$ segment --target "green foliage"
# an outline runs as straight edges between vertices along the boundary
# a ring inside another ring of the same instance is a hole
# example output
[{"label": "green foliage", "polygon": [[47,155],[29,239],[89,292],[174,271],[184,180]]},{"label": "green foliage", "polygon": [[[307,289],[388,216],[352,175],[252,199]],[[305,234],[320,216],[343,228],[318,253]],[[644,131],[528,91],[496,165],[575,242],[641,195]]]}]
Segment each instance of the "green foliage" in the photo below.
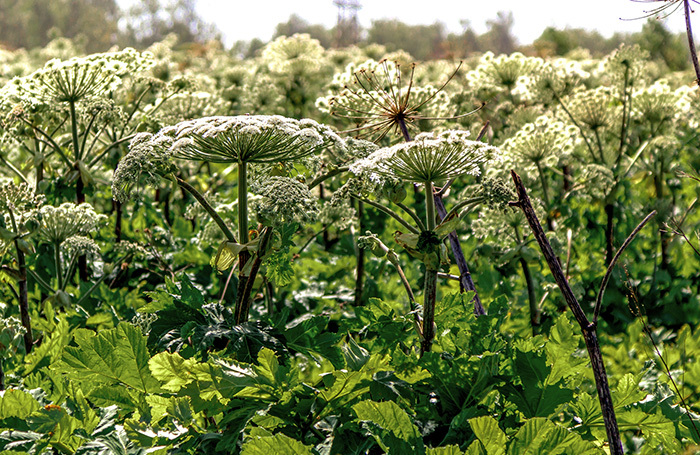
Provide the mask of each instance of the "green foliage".
[{"label": "green foliage", "polygon": [[[241,60],[215,47],[202,47],[200,56],[162,41],[145,53],[128,51],[77,58],[73,46],[44,48],[38,55],[6,51],[0,64],[20,77],[12,82],[0,74],[0,169],[3,215],[0,219],[0,445],[5,453],[412,454],[438,455],[605,454],[607,437],[586,347],[520,213],[506,204],[513,199],[508,172],[520,172],[583,311],[590,314],[609,255],[653,207],[659,222],[640,231],[612,274],[596,327],[626,453],[692,453],[700,443],[696,414],[700,400],[699,274],[688,244],[700,222],[692,207],[699,191],[680,169],[698,168],[698,100],[687,73],[673,73],[678,45],[658,27],[646,26],[640,47],[625,46],[598,60],[573,49],[584,42],[607,46],[594,35],[546,32],[536,49],[571,53],[564,59],[484,53],[458,68],[444,60],[411,67],[403,51],[382,62],[382,46],[327,51],[310,35],[279,36],[252,59]],[[510,16],[500,15],[481,39],[460,45],[512,48]],[[446,235],[454,229],[476,289],[462,292],[463,278]],[[379,144],[341,137],[326,122],[346,131],[368,126]],[[437,220],[425,191],[436,186],[451,219]],[[402,119],[419,135],[409,145],[396,143]],[[412,36],[415,53],[438,52]],[[477,114],[446,119],[486,102]],[[434,299],[434,328],[424,312]],[[37,71],[45,62],[37,55],[61,57]],[[489,128],[478,142],[474,136],[488,120]],[[367,245],[382,257],[364,256]],[[429,350],[423,336],[436,333]],[[475,314],[477,296],[486,310]]]}]

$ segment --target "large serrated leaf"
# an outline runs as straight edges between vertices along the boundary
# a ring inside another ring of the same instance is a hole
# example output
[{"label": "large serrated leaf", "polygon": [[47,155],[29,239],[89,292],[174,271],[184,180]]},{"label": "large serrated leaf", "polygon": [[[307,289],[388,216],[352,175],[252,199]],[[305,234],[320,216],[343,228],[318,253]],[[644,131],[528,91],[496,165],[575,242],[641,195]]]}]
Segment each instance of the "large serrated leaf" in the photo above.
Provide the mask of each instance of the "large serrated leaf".
[{"label": "large serrated leaf", "polygon": [[[382,446],[391,453],[401,453],[410,447],[411,452],[405,453],[423,453],[425,450],[419,430],[412,422],[407,413],[395,402],[377,402],[366,400],[356,404],[352,407],[360,421],[370,424],[368,428]],[[379,429],[385,431],[377,431],[375,425]]]},{"label": "large serrated leaf", "polygon": [[75,340],[77,347],[69,346],[65,348],[61,364],[57,366],[58,370],[67,374],[73,379],[84,381],[91,381],[103,384],[120,384],[128,386],[143,393],[155,393],[161,390],[159,382],[151,375],[148,366],[149,357],[146,345],[146,340],[141,331],[129,323],[121,323],[117,328],[104,331],[98,334],[81,328],[75,332]]},{"label": "large serrated leaf", "polygon": [[483,445],[486,451],[487,455],[505,455],[506,440],[506,436],[501,429],[500,429],[496,420],[489,416],[483,416],[475,418],[469,420],[469,423],[476,436]]},{"label": "large serrated leaf", "polygon": [[527,421],[516,434],[513,443],[509,446],[508,455],[588,455],[601,454],[604,452],[591,443],[582,440],[579,435],[559,426],[544,418],[535,418]]},{"label": "large serrated leaf", "polygon": [[447,446],[433,448],[428,448],[426,451],[426,455],[464,455],[464,452],[461,451],[457,445],[451,445]]},{"label": "large serrated leaf", "polygon": [[152,375],[162,383],[162,388],[172,392],[176,392],[196,378],[192,371],[197,363],[195,359],[185,359],[176,353],[163,352],[156,355],[149,360],[149,367]]},{"label": "large serrated leaf", "polygon": [[271,454],[280,455],[313,455],[312,446],[307,446],[302,443],[283,434],[275,434],[277,435],[254,438],[250,438],[245,441],[242,447],[241,455],[267,455]]},{"label": "large serrated leaf", "polygon": [[0,398],[0,420],[11,418],[13,417],[21,419],[25,419],[29,415],[41,407],[34,397],[30,394],[21,390],[13,389],[4,390],[4,394]]}]

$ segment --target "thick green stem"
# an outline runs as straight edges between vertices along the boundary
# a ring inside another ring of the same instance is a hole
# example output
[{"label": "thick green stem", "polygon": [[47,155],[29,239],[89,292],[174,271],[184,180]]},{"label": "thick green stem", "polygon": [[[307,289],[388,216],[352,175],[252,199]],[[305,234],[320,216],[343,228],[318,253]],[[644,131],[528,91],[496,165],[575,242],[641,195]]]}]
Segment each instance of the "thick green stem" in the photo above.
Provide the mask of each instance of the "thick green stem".
[{"label": "thick green stem", "polygon": [[[247,243],[249,239],[248,226],[248,209],[247,202],[248,198],[247,183],[247,162],[238,162],[238,184],[237,188],[238,198],[238,214],[239,236],[241,244]],[[238,311],[246,311],[244,320],[247,320],[247,309],[242,308],[245,306],[244,297],[248,283],[249,278],[245,275],[245,267],[250,256],[248,251],[242,251],[239,255],[239,269],[237,293],[237,306],[236,323],[245,322],[239,319]],[[243,317],[243,312],[240,316]]]},{"label": "thick green stem", "polygon": [[[422,330],[423,334],[423,338],[421,342],[421,354],[430,351],[435,334],[434,322],[437,288],[437,264],[426,264],[424,287],[423,318],[423,325]],[[426,198],[426,227],[429,232],[434,232],[436,225],[435,204],[433,196],[434,192],[433,182],[425,182]]]},{"label": "thick green stem", "polygon": [[54,251],[54,260],[55,272],[58,282],[57,288],[60,290],[64,289],[62,270],[60,259],[60,246],[58,243],[54,243],[53,247]]},{"label": "thick green stem", "polygon": [[77,162],[80,158],[79,137],[77,127],[77,117],[74,100],[69,102],[71,125],[72,140],[74,151],[74,158]]},{"label": "thick green stem", "polygon": [[249,278],[248,276],[247,278],[235,310],[235,323],[239,325],[247,321],[250,310],[251,302],[252,302],[251,298],[254,282],[262,262],[262,259],[268,248],[272,235],[273,229],[270,227],[266,227],[262,235],[257,253],[252,265]]},{"label": "thick green stem", "polygon": [[248,198],[247,183],[247,162],[240,162],[238,168],[238,210],[239,238],[242,245],[249,241],[248,226],[248,209],[247,202]]},{"label": "thick green stem", "polygon": [[425,182],[426,194],[425,203],[426,201],[426,227],[428,231],[434,231],[436,226],[435,204],[434,199],[432,196],[434,191],[434,187],[432,182]]},{"label": "thick green stem", "polygon": [[[356,307],[362,305],[362,298],[364,287],[364,274],[365,252],[363,248],[357,248],[356,261],[356,278],[354,294],[354,304]],[[360,232],[363,236],[366,228],[363,220],[364,216],[364,204],[362,200],[358,200],[357,216],[360,222]]]},{"label": "thick green stem", "polygon": [[[27,353],[31,352],[34,340],[33,339],[31,323],[28,307],[27,271],[24,253],[19,246],[19,239],[15,238],[14,242],[17,260],[19,276],[18,281],[18,299],[21,323],[25,329],[24,339],[25,345],[25,349]],[[12,212],[13,211],[9,211],[9,215],[14,233],[18,232],[16,221]]]},{"label": "thick green stem", "polygon": [[426,266],[424,288],[423,318],[422,329],[423,337],[421,343],[421,355],[431,351],[432,343],[435,336],[434,318],[435,312],[437,281],[437,270],[431,270]]}]

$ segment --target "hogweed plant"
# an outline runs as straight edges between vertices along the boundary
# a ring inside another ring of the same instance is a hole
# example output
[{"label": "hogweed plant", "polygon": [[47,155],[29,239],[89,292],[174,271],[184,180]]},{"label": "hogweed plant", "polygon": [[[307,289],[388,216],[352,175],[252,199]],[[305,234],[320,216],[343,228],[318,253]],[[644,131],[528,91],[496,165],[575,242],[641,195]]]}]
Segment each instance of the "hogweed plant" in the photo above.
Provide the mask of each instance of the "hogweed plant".
[{"label": "hogweed plant", "polygon": [[[444,89],[457,73],[461,64],[450,74],[442,85],[436,88],[431,85],[422,86],[414,84],[415,64],[411,65],[407,84],[402,83],[402,71],[398,62],[392,62],[385,59],[378,62],[370,60],[359,66],[348,65],[345,72],[335,76],[330,88],[339,92],[317,100],[317,104],[322,111],[328,112],[332,115],[353,122],[356,127],[345,132],[373,138],[375,142],[379,142],[392,130],[409,143],[412,139],[409,128],[419,130],[425,121],[455,119],[468,116],[483,107],[483,103],[476,110],[458,115],[448,115],[449,98]],[[461,247],[455,233],[450,233],[450,243],[460,271],[460,282],[463,290],[475,290]],[[444,219],[446,214],[442,197],[451,183],[447,183],[446,187],[437,192],[426,193],[426,199],[432,199],[440,219]],[[358,250],[356,302],[361,298],[363,262],[363,249]],[[485,312],[476,292],[474,296],[475,313],[481,314]],[[363,201],[358,202],[358,215],[362,217]]]},{"label": "hogweed plant", "polygon": [[[115,109],[105,98],[108,93],[115,92],[125,78],[146,70],[152,65],[152,58],[147,54],[142,54],[130,49],[119,52],[98,54],[62,61],[57,59],[50,61],[42,68],[23,78],[16,78],[11,83],[14,87],[14,95],[18,103],[31,103],[50,106],[63,104],[67,106],[68,116],[58,126],[67,123],[70,131],[70,145],[72,157],[65,153],[63,145],[56,141],[54,126],[34,124],[29,118],[22,116],[16,118],[35,132],[37,141],[46,143],[60,158],[73,175],[76,182],[76,199],[78,204],[84,202],[84,185],[91,181],[89,170],[96,163],[87,156],[98,142],[100,134],[94,135],[92,141],[88,140],[99,119],[109,124],[112,119],[104,114]],[[121,138],[105,145],[103,151],[97,153],[98,158],[130,138]],[[81,119],[79,109],[84,110],[86,119]]]},{"label": "hogweed plant", "polygon": [[450,115],[449,97],[443,89],[457,73],[459,66],[440,87],[413,85],[415,64],[411,65],[408,82],[402,80],[402,69],[398,63],[384,60],[378,62],[370,60],[358,66],[348,65],[345,72],[335,75],[330,90],[337,93],[318,99],[316,103],[320,110],[353,123],[357,127],[346,131],[379,142],[391,131],[402,136],[407,141],[411,140],[411,130],[420,131],[419,123],[434,120],[447,120],[469,115],[473,112],[456,115]]},{"label": "hogweed plant", "polygon": [[421,352],[429,352],[436,332],[433,325],[437,291],[437,279],[440,265],[448,260],[443,242],[449,233],[453,231],[461,209],[474,206],[483,201],[484,197],[465,200],[456,204],[438,226],[434,197],[434,184],[465,175],[479,175],[484,164],[496,158],[498,150],[481,142],[468,140],[469,133],[465,131],[449,130],[439,134],[421,133],[414,140],[378,150],[350,167],[350,171],[357,176],[379,183],[384,179],[422,185],[426,195],[425,221],[423,222],[416,213],[396,199],[396,203],[412,218],[416,226],[412,226],[395,212],[376,203],[369,202],[394,217],[410,230],[408,234],[397,233],[396,241],[413,255],[421,259],[425,267]]},{"label": "hogweed plant", "polygon": [[23,183],[18,185],[11,182],[0,186],[0,228],[0,237],[2,241],[3,256],[9,250],[14,248],[13,263],[9,265],[3,264],[0,270],[17,282],[17,289],[12,288],[12,292],[18,300],[21,322],[24,329],[24,342],[26,352],[30,352],[34,343],[28,303],[27,272],[26,255],[32,253],[33,249],[26,239],[37,227],[33,214],[43,203],[44,199],[43,195],[36,195],[27,184]]},{"label": "hogweed plant", "polygon": [[[213,262],[220,269],[226,269],[232,265],[233,257],[238,256],[239,278],[236,308],[236,322],[241,323],[247,320],[250,305],[250,295],[260,259],[267,253],[263,246],[269,245],[273,232],[273,224],[265,225],[260,237],[251,241],[249,230],[249,183],[248,170],[250,165],[259,164],[266,165],[289,162],[301,159],[318,152],[330,143],[341,142],[339,138],[313,120],[296,120],[278,116],[221,116],[196,119],[182,122],[162,129],[156,134],[142,134],[132,140],[131,149],[118,168],[113,181],[113,193],[116,200],[126,201],[134,184],[143,176],[148,183],[155,184],[162,177],[173,180],[194,197],[217,223],[228,240],[221,245]],[[173,159],[182,159],[235,165],[237,174],[238,239],[234,236],[224,221],[196,189],[176,175],[177,169]],[[272,192],[284,192],[295,185],[291,182],[282,180],[264,189],[264,199],[275,202],[265,209],[259,208],[260,220],[270,222],[279,217],[290,218],[289,214],[282,213],[281,208],[287,210],[288,196]],[[253,251],[257,252],[249,269],[248,262]],[[294,203],[302,203],[310,198],[305,190],[306,197]]]}]

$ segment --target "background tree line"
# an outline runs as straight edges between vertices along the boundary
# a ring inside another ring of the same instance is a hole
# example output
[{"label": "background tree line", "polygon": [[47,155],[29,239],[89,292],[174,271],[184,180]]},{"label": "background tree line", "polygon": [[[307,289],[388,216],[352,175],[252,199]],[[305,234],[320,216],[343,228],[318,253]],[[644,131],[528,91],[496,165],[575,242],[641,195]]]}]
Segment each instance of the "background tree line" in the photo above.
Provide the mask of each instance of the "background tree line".
[{"label": "background tree line", "polygon": [[0,0],[0,46],[10,49],[43,47],[53,39],[58,37],[75,38],[87,53],[105,51],[114,45],[142,48],[161,40],[170,33],[175,33],[182,43],[203,42],[220,38],[220,34],[216,28],[202,20],[195,10],[196,0],[142,0],[126,10],[121,10],[115,0]]},{"label": "background tree line", "polygon": [[[465,19],[461,33],[448,33],[444,24],[438,22],[431,25],[410,25],[397,20],[374,20],[367,29],[361,29],[357,23],[346,23],[330,28],[317,24],[311,24],[294,14],[285,22],[278,24],[272,38],[306,32],[327,48],[356,44],[376,43],[385,46],[388,51],[403,50],[419,60],[442,58],[462,58],[479,52],[491,51],[497,54],[517,51],[542,57],[564,55],[578,48],[588,49],[593,57],[605,55],[619,46],[622,42],[637,43],[655,59],[666,63],[671,70],[681,70],[687,68],[686,47],[682,34],[671,34],[660,21],[650,19],[638,33],[617,33],[607,39],[596,31],[580,29],[559,29],[548,27],[532,44],[519,44],[512,31],[514,22],[512,14],[503,12],[487,22],[487,30],[479,35]],[[22,48],[30,49],[44,46],[55,37],[73,38],[87,52],[105,51],[112,46],[144,48],[172,33],[177,35],[180,43],[202,43],[213,40],[221,40],[221,33],[214,25],[206,23],[195,11],[196,0],[144,0],[123,11],[114,0],[0,0],[0,47],[11,49]],[[249,41],[239,41],[234,44],[232,51],[242,57],[252,57],[266,42],[256,38]],[[348,33],[342,27],[355,27],[355,33]]]}]

